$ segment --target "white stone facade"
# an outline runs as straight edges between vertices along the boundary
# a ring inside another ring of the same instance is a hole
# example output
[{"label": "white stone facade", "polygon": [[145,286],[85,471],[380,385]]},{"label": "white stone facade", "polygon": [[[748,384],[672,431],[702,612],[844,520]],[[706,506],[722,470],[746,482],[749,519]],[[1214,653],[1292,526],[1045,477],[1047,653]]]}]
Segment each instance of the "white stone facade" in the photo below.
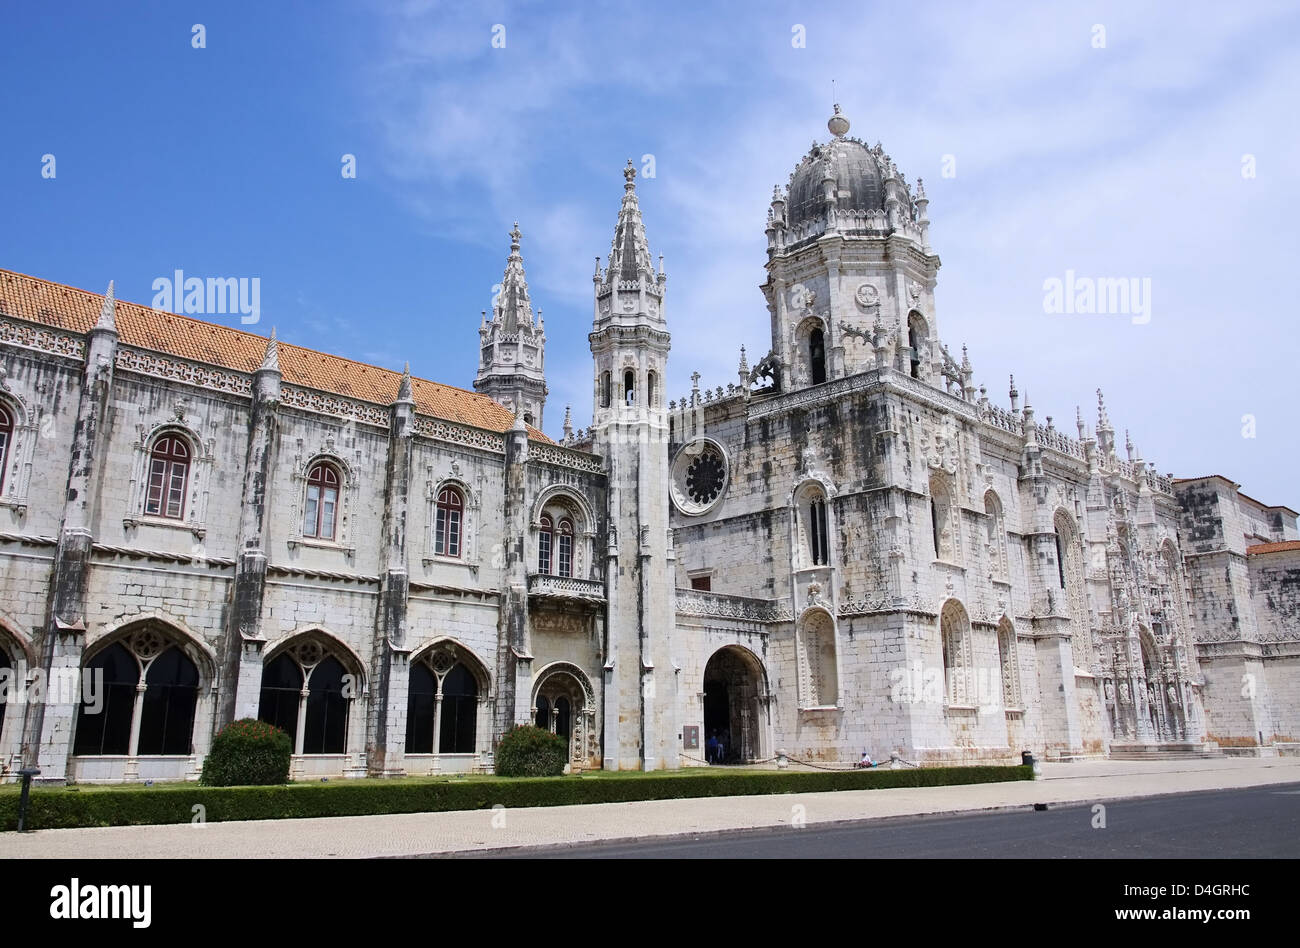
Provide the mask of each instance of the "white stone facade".
[{"label": "white stone facade", "polygon": [[[538,433],[545,401],[544,330],[529,301],[516,227],[501,292],[483,325],[475,388],[511,409],[514,425],[465,422],[487,399],[461,392],[454,412],[429,408],[408,372],[383,397],[359,398],[281,368],[282,345],[271,335],[259,365],[218,353],[206,358],[135,338],[148,312],[105,297],[93,327],[21,303],[31,278],[6,277],[0,308],[0,405],[5,423],[0,490],[0,666],[7,688],[0,738],[4,775],[35,765],[49,782],[195,779],[215,733],[232,719],[262,716],[292,731],[297,777],[417,774],[491,769],[495,741],[512,724],[535,721],[568,737],[573,767],[652,769],[776,757],[849,765],[863,754],[925,762],[1015,762],[1023,749],[1048,758],[1220,748],[1233,753],[1291,753],[1300,741],[1300,542],[1294,510],[1258,504],[1221,476],[1172,481],[1118,442],[1099,393],[1095,427],[1078,417],[1071,437],[1010,391],[1010,409],[997,407],[941,342],[933,294],[940,262],[929,246],[928,203],[880,150],[851,139],[837,110],[830,141],[813,149],[774,197],[767,230],[772,350],[751,369],[743,350],[736,382],[669,401],[663,391],[670,345],[665,272],[651,260],[630,165],[610,256],[593,276],[593,426],[554,445]],[[35,678],[50,682],[89,667],[105,669],[111,686],[102,716],[88,715],[77,693],[16,702]]]}]

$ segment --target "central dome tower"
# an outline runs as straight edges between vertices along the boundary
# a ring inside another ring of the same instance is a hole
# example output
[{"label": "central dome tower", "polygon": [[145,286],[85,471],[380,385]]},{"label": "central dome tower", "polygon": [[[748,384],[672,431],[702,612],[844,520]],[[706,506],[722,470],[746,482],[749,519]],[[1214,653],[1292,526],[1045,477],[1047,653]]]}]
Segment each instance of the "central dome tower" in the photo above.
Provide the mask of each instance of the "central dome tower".
[{"label": "central dome tower", "polygon": [[831,139],[814,143],[796,166],[785,189],[775,187],[766,225],[768,244],[768,280],[763,286],[772,320],[772,354],[779,367],[783,390],[798,389],[877,367],[882,341],[886,364],[925,381],[941,356],[935,329],[932,294],[939,263],[928,244],[928,201],[919,178],[914,191],[882,148],[848,136],[850,123],[837,104],[827,124]]}]

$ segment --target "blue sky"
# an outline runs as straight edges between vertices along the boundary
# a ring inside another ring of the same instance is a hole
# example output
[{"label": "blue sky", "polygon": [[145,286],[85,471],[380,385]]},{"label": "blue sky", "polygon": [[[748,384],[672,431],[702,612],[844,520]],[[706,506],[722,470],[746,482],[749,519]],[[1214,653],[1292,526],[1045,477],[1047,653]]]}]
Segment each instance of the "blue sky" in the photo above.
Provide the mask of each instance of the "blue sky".
[{"label": "blue sky", "polygon": [[[1260,500],[1300,507],[1294,278],[1300,201],[1296,92],[1300,85],[1300,12],[1291,4],[686,4],[169,2],[8,5],[6,54],[0,65],[4,145],[0,152],[0,266],[99,291],[114,278],[120,298],[149,303],[155,278],[173,273],[261,278],[262,333],[338,353],[469,388],[479,320],[503,271],[512,221],[519,220],[533,304],[544,310],[548,334],[548,431],[556,436],[567,402],[580,426],[590,418],[591,269],[610,247],[626,158],[654,154],[656,177],[638,182],[652,253],[665,255],[672,343],[668,396],[684,394],[695,369],[711,387],[732,381],[741,342],[754,358],[771,346],[762,293],[766,204],[814,139],[825,140],[832,77],[855,136],[882,143],[909,180],[926,179],[933,246],[943,261],[936,293],[939,333],[954,352],[967,343],[977,379],[1004,406],[1010,371],[1042,417],[1073,434],[1075,405],[1095,424],[1095,389],[1104,388],[1111,419],[1163,473],[1229,475]],[[1043,283],[1070,270],[1081,276],[1150,278],[1152,318],[1045,314]],[[356,155],[356,179],[340,176],[342,155]],[[191,48],[193,24],[206,27],[206,49]],[[43,154],[56,155],[56,178],[41,177]],[[492,47],[494,24],[505,26],[505,48]],[[1244,415],[1254,416],[1255,438],[1242,437]],[[791,44],[795,24],[805,27],[806,46]],[[1254,156],[1255,177],[1242,176],[1244,155]],[[1095,25],[1105,27],[1105,48],[1094,48]]]}]

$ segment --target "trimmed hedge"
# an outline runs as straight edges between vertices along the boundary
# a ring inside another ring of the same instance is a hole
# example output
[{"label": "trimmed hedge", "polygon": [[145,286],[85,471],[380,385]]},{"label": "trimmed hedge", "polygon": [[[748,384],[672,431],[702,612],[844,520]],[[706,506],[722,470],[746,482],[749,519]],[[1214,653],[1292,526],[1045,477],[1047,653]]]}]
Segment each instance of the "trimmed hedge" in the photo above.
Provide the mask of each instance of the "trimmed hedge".
[{"label": "trimmed hedge", "polygon": [[[305,783],[271,787],[202,787],[192,783],[134,787],[32,789],[27,825],[31,829],[186,823],[203,819],[209,822],[324,817],[488,809],[498,804],[510,808],[728,796],[977,784],[1034,779],[1031,768],[1023,766],[978,766],[891,770],[878,769],[810,772],[697,770],[643,774],[436,781],[405,779]],[[19,793],[0,793],[0,829],[16,829]]]},{"label": "trimmed hedge", "polygon": [[561,775],[567,762],[568,744],[562,736],[531,725],[521,725],[510,728],[502,737],[495,751],[494,768],[497,775],[505,777],[540,777]]},{"label": "trimmed hedge", "polygon": [[287,734],[273,725],[256,719],[247,718],[232,722],[218,733],[204,762],[199,784],[212,786],[284,785],[288,783],[292,751],[292,744]]}]

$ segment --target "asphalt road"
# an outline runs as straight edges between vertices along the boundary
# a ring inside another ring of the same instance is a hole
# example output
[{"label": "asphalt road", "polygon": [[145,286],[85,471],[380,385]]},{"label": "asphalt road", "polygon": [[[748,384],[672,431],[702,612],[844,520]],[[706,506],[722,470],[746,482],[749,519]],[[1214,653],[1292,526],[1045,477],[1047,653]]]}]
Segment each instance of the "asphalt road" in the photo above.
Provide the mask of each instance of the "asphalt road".
[{"label": "asphalt road", "polygon": [[1160,858],[1165,859],[1300,858],[1300,784],[1284,784],[1239,790],[1213,791],[1104,802],[1105,828],[1093,828],[1100,815],[1088,804],[989,813],[893,818],[847,823],[764,829],[630,842],[624,841],[568,847],[488,851],[461,856],[552,858],[1088,858]]}]

